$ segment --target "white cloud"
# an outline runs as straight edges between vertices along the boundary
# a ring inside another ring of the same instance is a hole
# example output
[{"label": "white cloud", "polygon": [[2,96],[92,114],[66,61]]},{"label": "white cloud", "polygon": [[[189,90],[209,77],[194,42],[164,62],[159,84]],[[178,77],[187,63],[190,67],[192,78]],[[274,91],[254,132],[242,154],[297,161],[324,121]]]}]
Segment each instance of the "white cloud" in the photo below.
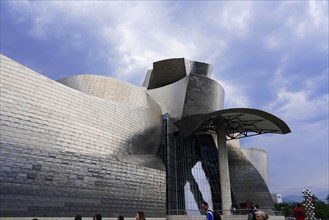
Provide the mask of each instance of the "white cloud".
[{"label": "white cloud", "polygon": [[17,6],[16,10],[24,17],[31,17],[31,23],[30,34],[36,38],[58,40],[62,38],[67,40],[66,48],[70,43],[70,46],[76,48],[82,45],[81,39],[85,38],[89,35],[92,42],[83,42],[84,44],[91,43],[95,48],[87,48],[86,54],[90,54],[89,59],[98,59],[99,52],[102,56],[108,56],[109,65],[113,68],[114,75],[119,78],[130,81],[137,75],[144,75],[147,69],[151,67],[153,61],[170,57],[193,57],[197,52],[197,48],[191,39],[184,39],[185,34],[183,30],[175,25],[174,21],[169,20],[171,8],[166,7],[166,3],[158,2],[101,2],[97,4],[94,2],[50,2],[45,3],[41,2],[26,2],[24,7]]},{"label": "white cloud", "polygon": [[210,24],[214,28],[220,31],[221,35],[227,37],[233,37],[244,38],[248,33],[250,23],[252,20],[252,2],[243,1],[245,2],[233,2],[225,3],[221,2],[218,4],[213,2],[209,3],[206,12],[207,16],[206,17],[206,22]]},{"label": "white cloud", "polygon": [[[314,90],[320,85],[328,83],[328,69],[320,74],[305,80],[304,87],[296,91],[290,91],[288,86],[290,83],[289,79],[282,78],[280,71],[277,72],[277,84],[282,83],[276,99],[271,102],[267,108],[272,113],[278,116],[286,122],[290,128],[292,132],[283,136],[273,135],[264,135],[246,140],[242,146],[265,148],[269,154],[270,162],[270,185],[272,191],[282,193],[286,195],[296,194],[301,189],[308,187],[319,193],[325,191],[328,185],[328,166],[323,166],[323,164],[328,164],[328,141],[329,123],[328,119],[329,105],[329,97],[327,92],[314,94]],[[284,167],[285,171],[281,171],[282,167]]]},{"label": "white cloud", "polygon": [[289,78],[284,76],[280,68],[275,75],[275,79],[273,82],[273,88],[277,90],[277,94],[276,99],[270,102],[266,108],[279,114],[286,120],[297,123],[303,123],[304,121],[311,122],[317,118],[327,116],[328,110],[329,97],[328,93],[323,94],[323,93],[314,94],[316,90],[319,86],[328,83],[328,69],[317,75],[316,76],[303,79],[304,83],[300,84],[303,86],[296,91],[289,90],[289,85],[293,84],[295,80],[298,80],[298,78]]},{"label": "white cloud", "polygon": [[232,85],[227,82],[223,82],[220,84],[224,87],[225,93],[225,97],[224,108],[233,108],[250,107],[250,104],[248,99],[244,92],[245,91],[243,88],[236,85]]},{"label": "white cloud", "polygon": [[325,114],[327,108],[328,111],[328,94],[310,100],[308,96],[308,92],[302,91],[294,92],[290,92],[283,89],[279,91],[277,100],[273,101],[271,105],[270,109],[278,109],[278,112],[281,112],[282,116],[291,121],[295,121],[308,119],[309,120],[313,118],[315,114]]},{"label": "white cloud", "polygon": [[267,49],[271,50],[275,50],[279,49],[281,45],[279,44],[281,43],[279,39],[275,36],[269,36],[265,38],[264,43],[266,45],[264,45]]},{"label": "white cloud", "polygon": [[[286,165],[289,174],[294,172],[298,165],[303,166],[303,160],[291,159],[296,151],[301,152],[305,158],[309,154],[312,161],[317,161],[318,154],[312,154],[315,149],[322,152],[321,160],[324,164],[323,153],[327,146],[328,130],[328,92],[322,92],[328,85],[328,69],[305,73],[301,66],[312,57],[316,60],[322,60],[324,55],[328,55],[328,1],[282,1],[260,2],[249,1],[229,2],[225,1],[195,2],[176,2],[100,1],[8,1],[18,24],[24,24],[35,40],[56,42],[67,59],[71,59],[70,48],[81,50],[81,62],[88,63],[93,70],[100,64],[104,66],[101,72],[140,85],[147,71],[154,61],[175,57],[181,57],[213,64],[213,78],[221,83],[225,90],[225,108],[244,107],[262,108],[265,101],[265,109],[285,120],[292,129],[292,133],[284,136],[262,137],[250,140],[253,146],[267,146],[273,169],[270,174],[270,179],[278,189],[301,187],[299,177],[303,172],[296,172],[293,179],[286,176],[282,170],[282,164]],[[311,182],[303,177],[305,185],[321,185],[313,179],[318,177],[314,171]],[[310,60],[310,66],[313,70],[321,65]],[[274,93],[274,98],[266,95]],[[316,169],[316,165],[311,164],[311,168]],[[322,185],[328,182],[322,179]],[[248,95],[254,97],[250,101]],[[259,59],[265,56],[269,59]]]},{"label": "white cloud", "polygon": [[328,92],[328,88],[329,74],[328,76],[329,70],[329,66],[322,71],[322,72],[314,74],[312,77],[305,80],[305,85],[307,90],[309,91],[313,91],[313,94],[317,89],[322,87],[327,88],[326,92]]},{"label": "white cloud", "polygon": [[327,30],[328,12],[327,13],[328,6],[326,1],[317,1],[309,0],[307,5],[301,2],[286,2],[286,6],[281,9],[285,11],[289,10],[287,6],[300,8],[305,13],[299,12],[296,10],[292,11],[289,16],[286,23],[287,27],[293,31],[294,36],[298,38],[298,39],[302,39],[306,37],[311,34],[322,32],[323,33]]},{"label": "white cloud", "polygon": [[309,3],[308,12],[309,14],[312,19],[312,23],[313,23],[315,27],[319,27],[323,25],[326,25],[325,19],[328,18],[328,10],[327,12],[328,6],[326,1],[321,1],[309,0],[308,3]]}]

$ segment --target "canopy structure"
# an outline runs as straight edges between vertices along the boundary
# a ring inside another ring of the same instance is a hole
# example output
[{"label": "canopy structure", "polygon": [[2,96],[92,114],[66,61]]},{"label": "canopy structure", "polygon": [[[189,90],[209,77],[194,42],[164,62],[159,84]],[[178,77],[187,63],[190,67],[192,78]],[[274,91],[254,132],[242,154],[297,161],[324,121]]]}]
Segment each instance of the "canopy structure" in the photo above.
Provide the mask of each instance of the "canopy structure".
[{"label": "canopy structure", "polygon": [[191,115],[180,120],[175,123],[185,137],[192,134],[203,133],[216,133],[217,137],[218,151],[219,167],[220,183],[222,202],[222,211],[223,215],[231,215],[230,209],[232,204],[231,197],[231,189],[229,169],[228,158],[228,153],[226,144],[226,140],[251,136],[268,133],[286,134],[291,132],[291,131],[287,124],[279,118],[269,113],[257,109],[243,108],[235,108],[231,109],[226,109],[204,114]]},{"label": "canopy structure", "polygon": [[272,133],[283,134],[290,133],[291,131],[287,124],[279,118],[271,114],[261,110],[248,108],[233,108],[231,109],[226,109],[204,114],[191,115],[180,120],[176,122],[176,125],[184,135],[184,136],[188,136],[194,133],[202,133],[206,132],[211,133],[215,133],[219,126],[224,128],[227,138],[232,139],[245,137],[257,135],[267,133]]}]

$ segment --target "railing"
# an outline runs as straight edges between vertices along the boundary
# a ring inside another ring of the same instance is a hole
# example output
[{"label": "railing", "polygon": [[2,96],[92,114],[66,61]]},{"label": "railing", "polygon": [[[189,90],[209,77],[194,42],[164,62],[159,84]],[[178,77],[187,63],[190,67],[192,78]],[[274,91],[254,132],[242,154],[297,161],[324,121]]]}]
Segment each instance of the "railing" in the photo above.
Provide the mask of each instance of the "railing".
[{"label": "railing", "polygon": [[[204,215],[205,213],[205,211],[192,209],[179,209],[175,210],[171,209],[172,210],[167,210],[167,215],[184,215],[195,216]],[[247,215],[250,211],[250,209],[237,209],[233,210],[226,210],[228,211],[232,214],[230,215]],[[282,216],[283,216],[283,212],[269,209],[259,209],[261,210],[268,213],[269,215]],[[221,215],[222,215],[223,211],[222,213],[223,210],[215,210],[213,211]]]}]

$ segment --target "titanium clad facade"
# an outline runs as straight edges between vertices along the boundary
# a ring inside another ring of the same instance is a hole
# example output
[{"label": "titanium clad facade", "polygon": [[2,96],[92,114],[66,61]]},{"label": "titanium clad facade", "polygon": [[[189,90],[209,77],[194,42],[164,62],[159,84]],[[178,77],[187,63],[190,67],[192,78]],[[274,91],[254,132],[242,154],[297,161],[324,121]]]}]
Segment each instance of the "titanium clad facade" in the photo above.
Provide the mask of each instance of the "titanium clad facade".
[{"label": "titanium clad facade", "polygon": [[148,90],[146,91],[151,97],[157,101],[161,107],[162,111],[162,114],[169,114],[172,119],[176,121],[182,117],[184,107],[184,103],[186,95],[186,91],[188,83],[189,77],[187,76],[182,79],[172,84],[155,89]]},{"label": "titanium clad facade", "polygon": [[171,118],[175,121],[187,116],[195,114],[206,113],[218,110],[223,108],[224,98],[224,89],[218,82],[210,78],[212,68],[209,64],[192,61],[183,58],[171,59],[160,61],[154,63],[154,69],[148,72],[144,84],[147,82],[147,78],[150,78],[148,86],[147,93],[155,99],[160,104],[163,114],[169,114]]},{"label": "titanium clad facade", "polygon": [[260,154],[256,155],[255,153],[253,160],[253,163],[249,160],[241,150],[241,149],[228,145],[229,167],[231,183],[231,187],[235,197],[238,202],[238,207],[247,208],[248,204],[258,204],[261,209],[268,210],[273,210],[274,206],[266,181],[263,178],[261,174],[253,164],[254,163],[258,163],[258,166],[263,165],[267,167],[267,160],[264,160],[264,155]]},{"label": "titanium clad facade", "polygon": [[186,76],[186,72],[185,59],[181,58],[179,59],[170,59],[159,61],[153,63],[153,69],[150,75],[147,86],[147,89],[153,89],[165,86],[173,83],[185,77]]},{"label": "titanium clad facade", "polygon": [[185,66],[186,72],[186,74],[193,74],[208,77],[206,78],[210,78],[212,71],[212,65],[211,65],[207,63],[200,62],[184,59]]},{"label": "titanium clad facade", "polygon": [[93,75],[76,75],[74,76],[66,77],[57,81],[71,88],[75,89],[84,93],[98,97],[105,100],[112,101],[118,103],[122,103],[131,106],[132,109],[137,107],[154,109],[158,108],[158,110],[153,112],[156,117],[159,117],[159,112],[161,110],[157,103],[153,100],[147,95],[146,95],[144,90],[139,87],[133,85],[123,81],[109,77]]},{"label": "titanium clad facade", "polygon": [[[166,144],[163,145],[168,151],[166,155],[165,164],[167,168],[167,214],[196,214],[201,202],[206,201],[216,210],[221,210],[221,198],[219,172],[219,164],[216,144],[217,140],[216,135],[191,135],[185,138],[173,123],[182,118],[198,114],[211,113],[219,110],[223,108],[224,96],[224,90],[220,84],[214,80],[210,79],[211,71],[210,65],[201,64],[184,59],[184,63],[179,59],[171,59],[157,62],[153,70],[149,71],[147,77],[152,81],[152,85],[148,87],[147,93],[151,95],[160,105],[162,109],[162,113],[168,115],[164,119],[165,124]],[[229,154],[229,161],[231,180],[232,199],[233,205],[237,208],[245,207],[245,203],[254,204],[259,204],[262,208],[270,210],[275,206],[269,196],[269,191],[267,185],[267,157],[264,151],[252,151],[245,150],[248,157],[245,156],[241,148],[238,140],[234,140],[226,142],[230,149]],[[241,183],[247,184],[244,187]],[[170,62],[174,67],[169,65]],[[185,74],[181,73],[185,70]]]},{"label": "titanium clad facade", "polygon": [[[134,216],[137,210],[147,210],[148,216],[165,216],[166,196],[165,168],[161,159],[152,152],[157,152],[160,146],[162,118],[160,106],[141,89],[117,80],[108,80],[103,83],[106,87],[104,96],[100,98],[100,88],[86,89],[81,92],[49,79],[1,55],[1,142],[0,215],[13,217],[26,216],[65,217],[74,216],[78,213],[84,216],[93,216],[97,211],[104,216],[114,217],[120,214],[127,216]],[[77,87],[83,88],[102,85],[103,77],[86,77],[82,80],[78,77],[74,80]],[[124,101],[120,102],[112,97],[122,97],[125,90],[128,94],[135,93],[134,97],[126,96]],[[111,89],[121,94],[109,95]]]},{"label": "titanium clad facade", "polygon": [[[216,210],[220,210],[221,202],[219,184],[219,176],[217,150],[211,135],[204,135],[185,137],[177,129],[173,122],[189,115],[212,112],[222,108],[224,100],[224,90],[220,84],[214,80],[208,78],[211,74],[211,65],[203,63],[195,62],[184,59],[170,59],[168,60],[156,62],[153,70],[148,72],[147,78],[154,81],[152,86],[148,86],[147,93],[151,96],[160,104],[163,114],[167,114],[164,118],[164,132],[166,135],[166,142],[163,146],[165,158],[164,161],[167,168],[167,214],[171,215],[176,214],[184,215],[185,214],[200,214],[198,205],[203,201],[207,200]],[[167,78],[159,77],[160,73]],[[178,72],[175,77],[174,72]]]},{"label": "titanium clad facade", "polygon": [[266,151],[262,149],[254,148],[243,148],[241,149],[247,160],[251,162],[252,164],[257,170],[262,177],[266,184],[267,185],[269,184],[268,179],[268,156]]},{"label": "titanium clad facade", "polygon": [[[0,133],[1,137],[0,172],[0,217],[73,217],[77,214],[84,216],[92,216],[96,213],[100,213],[105,217],[114,217],[121,215],[132,218],[138,210],[145,211],[147,217],[162,217],[166,215],[181,214],[200,215],[199,206],[202,201],[206,201],[217,211],[221,210],[222,201],[220,187],[219,166],[216,135],[191,133],[187,138],[176,122],[190,116],[202,114],[214,114],[223,109],[224,97],[224,89],[218,82],[210,78],[212,69],[211,65],[182,58],[159,61],[153,64],[153,69],[148,72],[141,88],[122,81],[104,76],[88,75],[75,75],[55,81],[41,75],[1,55],[1,80]],[[273,204],[267,185],[267,156],[265,151],[254,149],[241,149],[238,140],[227,141],[233,205],[237,208],[242,208],[247,202],[258,203],[262,209],[273,209]]]},{"label": "titanium clad facade", "polygon": [[216,81],[206,77],[192,74],[189,77],[189,81],[188,86],[186,92],[186,97],[184,105],[183,117],[188,117],[186,116],[197,114],[206,113],[218,110],[223,108],[224,98],[224,90],[222,86]]},{"label": "titanium clad facade", "polygon": [[183,78],[187,75],[192,74],[208,77],[210,77],[212,69],[212,66],[209,64],[195,61],[191,61],[184,58],[173,58],[155,62],[153,64],[153,70],[148,70],[145,78],[143,83],[143,87],[147,87],[149,89],[153,89],[165,86],[173,83]]},{"label": "titanium clad facade", "polygon": [[[1,62],[1,77],[2,81],[1,90],[1,117],[5,130],[2,132],[9,132],[8,136],[3,134],[2,141],[10,141],[18,135],[21,139],[28,141],[36,146],[50,148],[58,144],[66,150],[89,153],[110,154],[148,154],[159,149],[161,130],[161,108],[149,97],[148,105],[140,107],[120,102],[111,102],[91,96],[69,88],[36,73],[21,67],[12,70],[13,66],[10,60],[2,57]],[[151,134],[159,138],[153,140],[149,138]],[[139,102],[145,104],[146,97]],[[112,89],[116,91],[120,91],[117,86]],[[16,134],[10,133],[10,131],[15,131]],[[148,96],[145,92],[143,96]]]}]

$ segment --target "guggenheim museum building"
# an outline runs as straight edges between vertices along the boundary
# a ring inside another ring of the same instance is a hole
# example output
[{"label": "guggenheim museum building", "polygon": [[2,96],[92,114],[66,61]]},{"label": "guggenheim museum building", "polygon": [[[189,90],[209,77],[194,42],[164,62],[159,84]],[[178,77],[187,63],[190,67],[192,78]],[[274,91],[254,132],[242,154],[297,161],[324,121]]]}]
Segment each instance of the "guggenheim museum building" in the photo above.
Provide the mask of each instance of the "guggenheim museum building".
[{"label": "guggenheim museum building", "polygon": [[252,204],[258,204],[262,209],[272,210],[274,206],[268,187],[267,153],[263,149],[251,148],[241,148],[239,139],[266,133],[285,134],[290,132],[289,126],[279,118],[262,110],[246,108],[223,109],[224,89],[219,82],[211,78],[212,66],[206,63],[177,58],[154,62],[152,69],[147,72],[142,86],[136,86],[121,80],[109,77],[96,75],[74,75],[56,81],[46,77],[16,62],[1,54],[0,92],[1,96],[0,117],[0,217],[73,217],[78,214],[88,217],[100,212],[103,217],[115,217],[119,215],[132,218],[137,211],[144,211],[147,217],[165,217],[169,215],[200,215],[200,204],[203,200],[223,215],[230,215],[230,208],[243,209]]}]

